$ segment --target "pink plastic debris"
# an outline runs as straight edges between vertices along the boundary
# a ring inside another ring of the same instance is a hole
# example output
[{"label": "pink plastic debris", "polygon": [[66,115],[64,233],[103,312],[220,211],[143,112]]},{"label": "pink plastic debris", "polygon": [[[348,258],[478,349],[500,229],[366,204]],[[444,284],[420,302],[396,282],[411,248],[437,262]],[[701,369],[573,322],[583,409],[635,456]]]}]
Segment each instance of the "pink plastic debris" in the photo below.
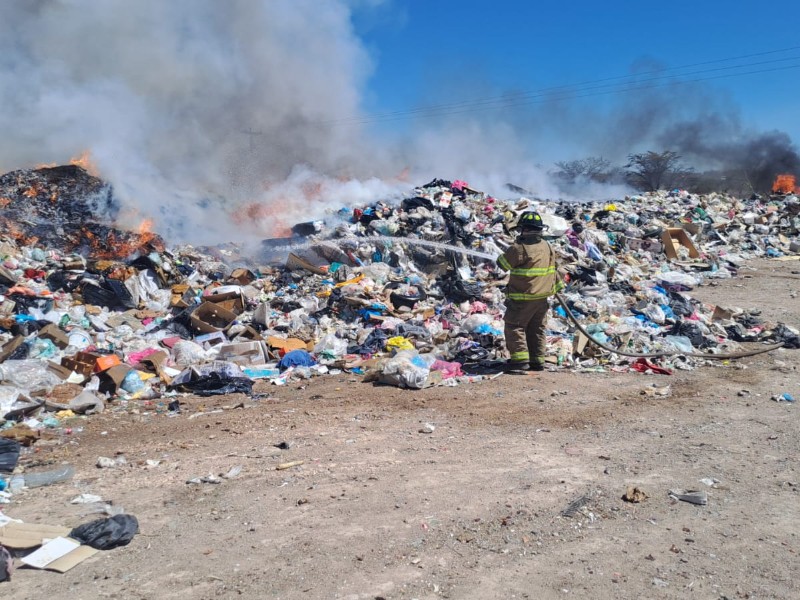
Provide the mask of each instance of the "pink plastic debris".
[{"label": "pink plastic debris", "polygon": [[433,370],[441,372],[443,379],[446,379],[463,376],[463,373],[461,364],[457,362],[450,362],[439,360],[435,360],[431,366],[431,370]]}]

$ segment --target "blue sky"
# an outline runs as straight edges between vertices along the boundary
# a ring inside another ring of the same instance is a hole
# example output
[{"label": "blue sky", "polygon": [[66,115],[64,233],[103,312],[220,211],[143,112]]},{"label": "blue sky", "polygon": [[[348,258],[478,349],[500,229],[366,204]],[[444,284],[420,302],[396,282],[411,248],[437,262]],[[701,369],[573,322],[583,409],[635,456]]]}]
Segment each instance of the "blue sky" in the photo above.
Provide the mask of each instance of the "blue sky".
[{"label": "blue sky", "polygon": [[[785,0],[759,3],[742,1],[594,2],[583,0],[563,1],[392,0],[368,3],[355,11],[354,26],[374,63],[363,102],[368,112],[406,111],[420,106],[491,97],[510,92],[528,91],[628,75],[635,71],[649,71],[797,47],[793,50],[697,67],[691,71],[750,64],[754,65],[693,75],[698,78],[769,69],[774,71],[707,81],[688,88],[695,97],[698,90],[739,117],[744,127],[761,130],[780,129],[790,134],[796,145],[800,140],[800,68],[786,69],[790,65],[800,66],[800,2]],[[577,105],[589,111],[611,110],[632,94],[596,95],[580,99]],[[403,117],[378,127],[405,128],[409,121]]]}]

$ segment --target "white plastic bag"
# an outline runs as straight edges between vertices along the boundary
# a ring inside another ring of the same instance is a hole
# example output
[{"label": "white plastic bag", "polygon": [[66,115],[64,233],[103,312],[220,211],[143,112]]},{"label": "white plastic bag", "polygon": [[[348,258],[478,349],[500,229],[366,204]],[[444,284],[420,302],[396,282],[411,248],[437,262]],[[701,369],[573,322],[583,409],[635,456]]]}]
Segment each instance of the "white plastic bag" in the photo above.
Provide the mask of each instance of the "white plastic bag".
[{"label": "white plastic bag", "polygon": [[425,386],[430,371],[425,360],[415,351],[408,350],[399,352],[385,364],[380,379],[382,383],[415,389],[420,389]]},{"label": "white plastic bag", "polygon": [[322,338],[314,347],[314,353],[318,355],[326,354],[330,356],[337,357],[343,356],[347,352],[348,342],[338,337],[333,333],[329,333]]},{"label": "white plastic bag", "polygon": [[172,355],[174,363],[179,367],[188,367],[202,363],[207,360],[207,354],[203,347],[196,343],[188,340],[181,340],[174,345],[172,349]]}]

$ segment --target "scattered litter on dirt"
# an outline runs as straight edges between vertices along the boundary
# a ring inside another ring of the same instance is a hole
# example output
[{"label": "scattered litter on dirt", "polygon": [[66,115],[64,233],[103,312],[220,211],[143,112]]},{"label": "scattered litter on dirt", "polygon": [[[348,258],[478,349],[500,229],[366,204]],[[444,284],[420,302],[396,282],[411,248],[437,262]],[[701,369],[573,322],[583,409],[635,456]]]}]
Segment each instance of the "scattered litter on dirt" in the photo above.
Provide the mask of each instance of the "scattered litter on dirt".
[{"label": "scattered litter on dirt", "polygon": [[643,490],[638,487],[634,486],[628,486],[625,492],[622,497],[625,501],[632,503],[639,503],[645,501],[649,496]]},{"label": "scattered litter on dirt", "polygon": [[708,497],[706,491],[682,490],[669,490],[669,496],[673,499],[697,505],[706,505],[708,502]]},{"label": "scattered litter on dirt", "polygon": [[[715,304],[695,298],[700,291],[750,276],[753,259],[787,262],[799,256],[800,201],[791,193],[738,198],[718,193],[697,195],[673,189],[603,203],[564,203],[517,195],[501,198],[473,189],[465,182],[437,180],[411,190],[400,203],[376,202],[339,210],[312,227],[295,226],[293,238],[264,241],[259,256],[245,256],[235,244],[220,247],[173,246],[145,226],[128,232],[95,217],[98,197],[111,214],[116,203],[110,188],[78,167],[24,170],[0,177],[0,198],[4,200],[0,235],[0,504],[16,508],[31,500],[34,488],[72,481],[73,488],[63,504],[114,516],[94,525],[110,544],[128,544],[133,527],[120,507],[102,500],[109,490],[85,484],[96,477],[101,483],[133,474],[158,476],[179,485],[185,494],[212,494],[246,486],[257,469],[261,478],[306,464],[306,459],[292,461],[293,443],[262,441],[189,470],[172,456],[196,443],[165,438],[157,456],[132,455],[126,446],[95,448],[79,474],[65,457],[81,446],[94,421],[106,427],[97,439],[115,440],[122,422],[138,426],[146,437],[155,423],[180,423],[204,432],[202,443],[225,444],[248,435],[251,419],[261,419],[286,392],[314,393],[302,416],[351,401],[362,392],[424,406],[426,394],[460,392],[454,401],[477,401],[472,389],[497,389],[498,366],[508,358],[503,337],[503,275],[494,260],[513,241],[515,222],[524,211],[537,210],[548,225],[548,238],[557,253],[565,306],[554,304],[547,322],[546,370],[518,380],[537,381],[567,373],[574,378],[629,375],[641,382],[626,395],[615,391],[618,406],[676,404],[688,401],[681,394],[683,377],[714,368],[745,369],[733,359],[712,362],[697,354],[725,357],[745,349],[782,344],[776,373],[793,374],[793,363],[786,353],[800,347],[795,325],[764,316],[756,301],[739,308],[729,297]],[[87,557],[87,546],[69,542],[68,530],[41,538],[26,557],[37,564],[53,568],[43,555],[58,550],[72,568]],[[403,433],[434,434],[434,422],[446,422],[449,436],[408,437],[427,440],[438,457],[460,443],[447,421],[430,411],[404,424]],[[619,508],[580,495],[561,512],[573,526],[593,525]],[[550,385],[518,396],[541,407],[590,402],[572,388],[554,390]],[[791,383],[775,382],[768,392],[745,378],[731,397],[750,401],[770,397],[780,403],[792,403]],[[595,459],[598,450],[592,441],[557,438],[563,459],[575,464]],[[670,490],[672,499],[707,505],[707,493]],[[340,441],[342,447],[366,448],[358,434],[369,431],[369,421]],[[597,469],[610,477],[633,469],[619,460]],[[311,502],[313,487],[289,499],[294,510]],[[641,504],[647,497],[643,489],[631,485],[624,500]],[[424,515],[422,531],[433,536],[441,525],[435,516]],[[314,469],[298,469],[277,486],[308,477]],[[559,428],[548,422],[534,423],[530,431],[551,433]],[[216,461],[234,455],[254,460],[235,466]],[[45,539],[58,540],[47,552],[33,556]],[[525,516],[504,515],[499,528]],[[366,487],[382,476],[370,473],[362,478]],[[577,431],[592,426],[577,420],[569,425]],[[720,489],[713,478],[700,481],[708,487]],[[336,462],[318,463],[335,474]],[[660,439],[661,432],[636,433]],[[626,356],[607,347],[647,357]],[[301,447],[309,446],[308,438],[297,438]]]}]

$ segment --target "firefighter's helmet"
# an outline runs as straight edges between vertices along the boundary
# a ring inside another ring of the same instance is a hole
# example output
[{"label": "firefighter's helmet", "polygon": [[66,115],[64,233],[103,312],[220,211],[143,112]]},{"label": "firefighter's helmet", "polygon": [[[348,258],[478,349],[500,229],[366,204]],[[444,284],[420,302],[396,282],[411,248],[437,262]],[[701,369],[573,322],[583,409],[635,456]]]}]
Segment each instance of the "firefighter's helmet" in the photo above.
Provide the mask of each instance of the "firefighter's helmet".
[{"label": "firefighter's helmet", "polygon": [[540,232],[544,230],[545,226],[541,217],[537,212],[529,211],[521,214],[516,227],[524,231],[529,231]]}]

